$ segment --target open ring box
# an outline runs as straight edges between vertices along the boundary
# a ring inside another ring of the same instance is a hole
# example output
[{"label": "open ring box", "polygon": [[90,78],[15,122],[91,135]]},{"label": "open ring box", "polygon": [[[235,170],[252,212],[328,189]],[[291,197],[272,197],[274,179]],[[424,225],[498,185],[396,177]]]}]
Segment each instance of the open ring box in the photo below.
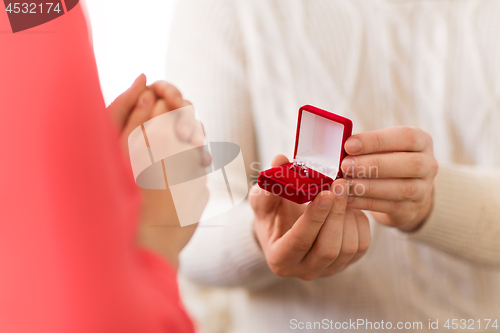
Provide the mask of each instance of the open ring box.
[{"label": "open ring box", "polygon": [[340,166],[343,159],[347,154],[344,149],[345,140],[352,135],[352,124],[351,120],[321,109],[308,105],[300,108],[298,118],[294,156],[294,162],[266,170],[259,173],[258,180],[259,187],[267,191],[299,204],[303,204],[312,200],[322,191],[329,190],[335,179],[343,177]]}]

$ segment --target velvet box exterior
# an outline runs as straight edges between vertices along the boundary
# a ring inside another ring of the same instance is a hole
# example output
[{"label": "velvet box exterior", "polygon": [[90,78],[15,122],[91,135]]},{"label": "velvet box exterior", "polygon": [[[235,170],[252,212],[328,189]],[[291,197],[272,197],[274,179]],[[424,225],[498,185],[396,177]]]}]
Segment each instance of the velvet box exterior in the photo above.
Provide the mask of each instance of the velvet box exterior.
[{"label": "velvet box exterior", "polygon": [[348,119],[332,113],[312,106],[307,105],[300,108],[298,117],[294,156],[294,162],[266,170],[259,173],[258,180],[258,186],[267,191],[299,204],[303,204],[312,200],[322,191],[330,188],[335,179],[342,177],[342,172],[340,166],[343,159],[347,154],[344,149],[345,142],[352,133],[352,122]]}]

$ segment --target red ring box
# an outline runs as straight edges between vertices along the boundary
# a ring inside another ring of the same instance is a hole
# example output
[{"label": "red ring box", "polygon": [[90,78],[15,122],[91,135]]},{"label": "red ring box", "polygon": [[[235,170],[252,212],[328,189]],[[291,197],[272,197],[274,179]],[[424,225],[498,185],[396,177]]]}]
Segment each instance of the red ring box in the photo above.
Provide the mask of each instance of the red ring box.
[{"label": "red ring box", "polygon": [[260,172],[258,178],[258,186],[267,191],[299,204],[311,201],[323,190],[329,190],[334,180],[343,176],[340,166],[342,161],[347,154],[344,149],[345,140],[352,135],[352,121],[346,118],[312,106],[308,105],[299,108],[294,156],[294,160],[300,164],[289,163]]}]

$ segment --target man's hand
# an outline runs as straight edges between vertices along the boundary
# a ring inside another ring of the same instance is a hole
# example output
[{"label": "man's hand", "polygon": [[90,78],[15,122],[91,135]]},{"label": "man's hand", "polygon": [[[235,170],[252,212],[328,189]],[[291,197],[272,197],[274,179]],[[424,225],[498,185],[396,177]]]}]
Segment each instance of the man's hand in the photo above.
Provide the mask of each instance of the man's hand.
[{"label": "man's hand", "polygon": [[433,154],[433,144],[431,136],[418,128],[406,127],[393,127],[381,130],[353,135],[347,141],[345,145],[346,152],[351,156],[345,158],[342,164],[342,169],[347,177],[352,177],[353,181],[350,194],[354,195],[349,200],[348,207],[355,209],[370,210],[378,222],[409,232],[418,229],[430,213],[433,201],[433,183],[438,170],[438,164]]},{"label": "man's hand", "polygon": [[[343,270],[366,253],[370,243],[370,229],[367,217],[359,210],[347,208],[347,180],[339,179],[334,184],[331,191],[323,191],[309,205],[299,205],[264,191],[257,186],[252,189],[249,199],[251,205],[255,213],[254,231],[264,253],[269,266],[276,275],[283,277],[296,277],[307,280],[330,276]],[[288,163],[287,157],[280,155],[273,160],[272,166],[276,166]]]}]

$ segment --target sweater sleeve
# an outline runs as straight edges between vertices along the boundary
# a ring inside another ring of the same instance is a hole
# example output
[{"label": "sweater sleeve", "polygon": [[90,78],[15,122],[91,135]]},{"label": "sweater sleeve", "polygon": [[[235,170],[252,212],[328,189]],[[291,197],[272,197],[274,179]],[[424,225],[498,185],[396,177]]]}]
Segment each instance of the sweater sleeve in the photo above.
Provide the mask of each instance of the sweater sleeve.
[{"label": "sweater sleeve", "polygon": [[[233,1],[220,0],[212,1],[182,0],[178,2],[170,38],[167,65],[167,78],[180,88],[186,98],[192,101],[205,127],[208,141],[228,141],[240,145],[248,176],[254,180],[257,172],[252,172],[252,162],[257,161],[255,132],[253,123],[251,101],[247,83],[245,57]],[[190,279],[198,283],[208,285],[243,285],[265,281],[273,274],[269,271],[263,254],[254,238],[252,230],[253,213],[246,200],[236,208],[201,225],[181,256],[181,271]],[[247,190],[248,183],[235,185],[242,190]],[[207,224],[218,225],[218,227],[208,227]]]},{"label": "sweater sleeve", "polygon": [[487,168],[451,165],[441,166],[435,181],[435,200],[433,210],[429,218],[421,229],[409,237],[412,240],[424,243],[446,252],[480,264],[500,267],[500,170],[496,168]]}]

